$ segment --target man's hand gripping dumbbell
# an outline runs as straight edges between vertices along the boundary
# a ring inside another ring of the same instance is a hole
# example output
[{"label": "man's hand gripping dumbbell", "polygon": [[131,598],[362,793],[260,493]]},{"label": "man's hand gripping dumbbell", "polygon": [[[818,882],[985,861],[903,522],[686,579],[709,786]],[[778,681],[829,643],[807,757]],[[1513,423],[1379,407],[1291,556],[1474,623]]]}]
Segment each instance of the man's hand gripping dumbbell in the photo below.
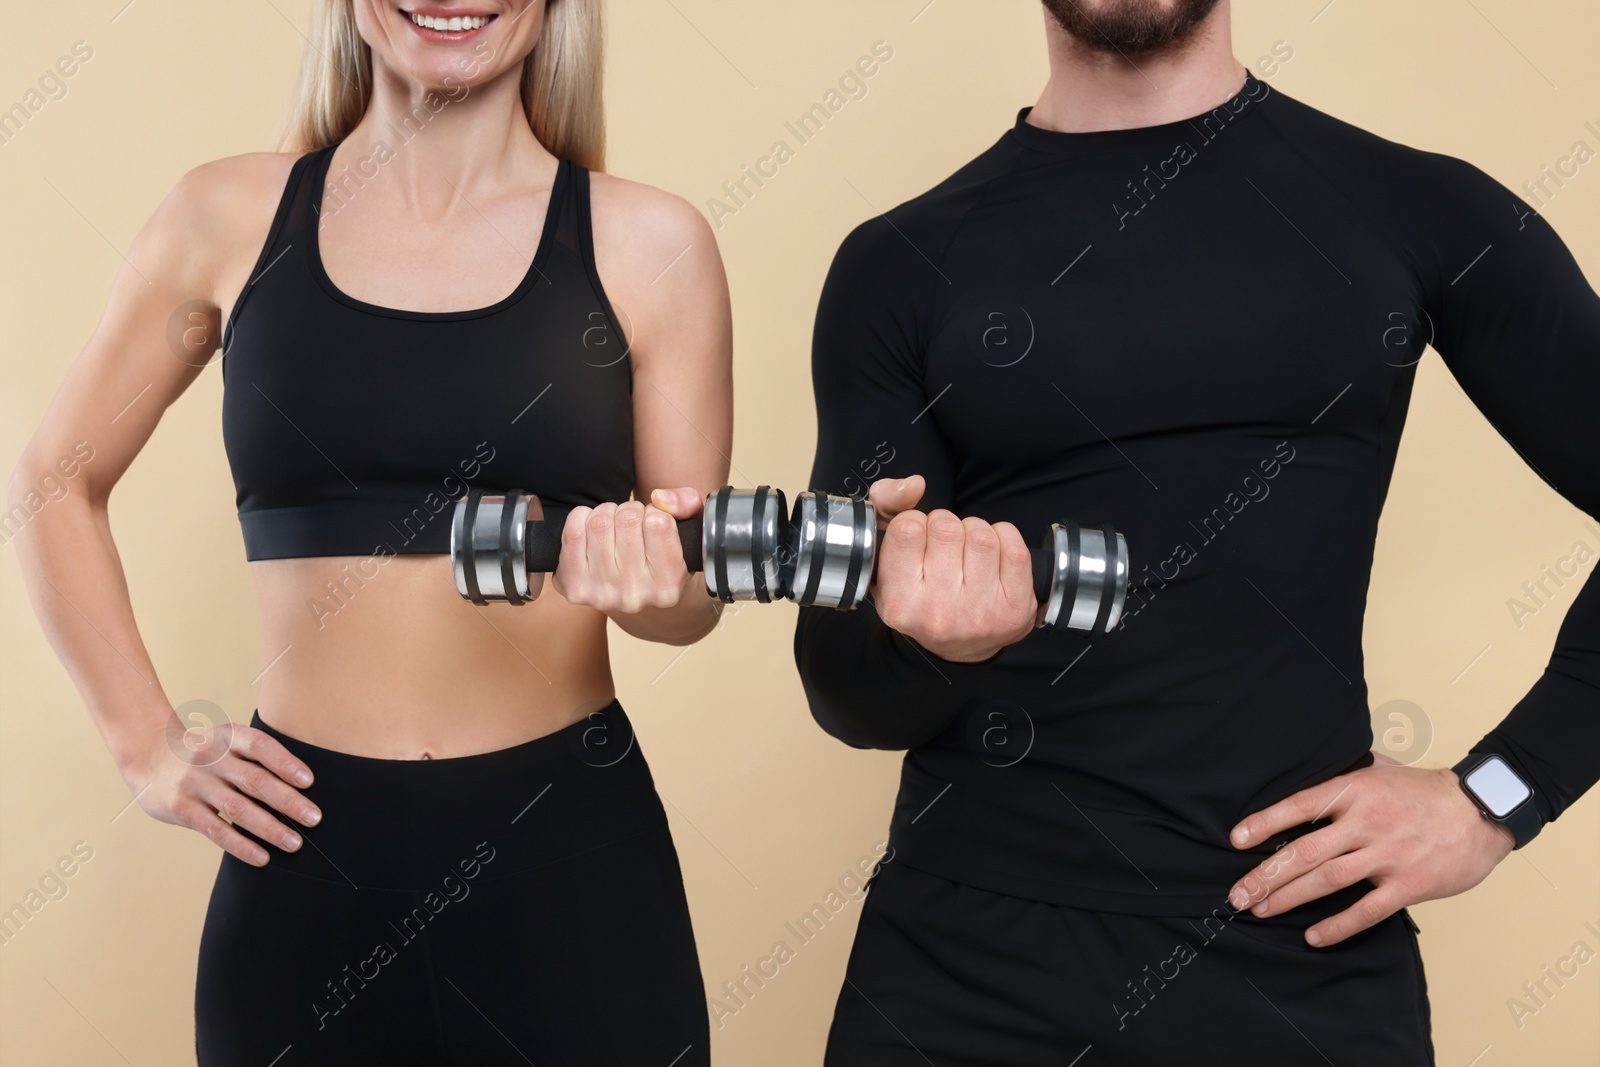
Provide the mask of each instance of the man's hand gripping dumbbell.
[{"label": "man's hand gripping dumbbell", "polygon": [[[874,482],[867,500],[810,492],[799,494],[790,513],[782,490],[721,488],[698,508],[674,495],[667,503],[678,516],[674,538],[654,511],[633,507],[645,529],[644,552],[664,559],[665,585],[680,589],[686,572],[702,572],[707,595],[723,601],[790,599],[802,605],[854,609],[871,589],[883,621],[941,657],[959,661],[981,661],[1036,627],[1104,632],[1116,625],[1123,605],[1129,568],[1125,540],[1107,524],[1095,529],[1068,522],[1053,525],[1038,548],[1029,550],[1014,525],[912,510],[924,490],[921,477]],[[537,497],[516,490],[494,495],[475,489],[458,501],[451,520],[451,556],[458,593],[472,602],[523,604],[538,597],[545,573],[555,573],[558,592],[581,599],[591,572],[603,587],[611,563],[601,543],[599,557],[565,560],[578,544],[597,547],[581,534],[594,513],[547,517]],[[563,528],[572,536],[563,548]]]},{"label": "man's hand gripping dumbbell", "polygon": [[873,587],[873,603],[885,624],[941,658],[958,662],[981,662],[1039,627],[1105,632],[1117,623],[1124,602],[1129,561],[1125,541],[1108,525],[1099,530],[1068,523],[1053,526],[1042,545],[1030,548],[1014,524],[959,517],[947,510],[915,511],[926,486],[921,475],[878,480],[869,487],[869,497],[884,525]]}]

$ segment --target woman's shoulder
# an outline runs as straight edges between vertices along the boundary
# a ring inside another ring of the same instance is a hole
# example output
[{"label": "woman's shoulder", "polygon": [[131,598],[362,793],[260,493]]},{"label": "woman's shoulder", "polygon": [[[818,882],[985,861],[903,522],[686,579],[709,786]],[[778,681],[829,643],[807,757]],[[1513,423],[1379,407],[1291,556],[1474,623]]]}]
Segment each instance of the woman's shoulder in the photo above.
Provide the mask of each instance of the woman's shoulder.
[{"label": "woman's shoulder", "polygon": [[182,241],[194,252],[209,248],[223,257],[253,242],[257,248],[265,239],[298,153],[256,152],[220,158],[195,165],[179,177],[150,218],[149,230]]},{"label": "woman's shoulder", "polygon": [[294,164],[300,157],[299,153],[253,152],[211,160],[192,167],[177,180],[167,198],[193,211],[205,213],[217,222],[250,214],[268,200],[274,211]]},{"label": "woman's shoulder", "polygon": [[698,245],[713,250],[715,243],[709,223],[696,208],[681,196],[646,184],[599,172],[591,172],[591,223],[598,255],[603,256],[607,248],[619,253],[624,261],[636,263],[644,270],[654,262],[657,271],[676,255]]},{"label": "woman's shoulder", "polygon": [[193,166],[174,182],[136,238],[129,257],[142,264],[147,276],[163,275],[188,292],[217,294],[233,285],[235,275],[247,270],[266,239],[297,153],[258,152],[216,159]]},{"label": "woman's shoulder", "polygon": [[707,220],[687,200],[668,191],[598,172],[591,179],[591,219],[597,271],[613,305],[624,310],[633,325],[629,336],[651,340],[630,346],[636,363],[646,351],[657,351],[657,338],[679,338],[665,343],[668,350],[699,329],[711,340],[690,346],[698,358],[728,358],[724,335],[729,314],[726,276],[714,234]]}]

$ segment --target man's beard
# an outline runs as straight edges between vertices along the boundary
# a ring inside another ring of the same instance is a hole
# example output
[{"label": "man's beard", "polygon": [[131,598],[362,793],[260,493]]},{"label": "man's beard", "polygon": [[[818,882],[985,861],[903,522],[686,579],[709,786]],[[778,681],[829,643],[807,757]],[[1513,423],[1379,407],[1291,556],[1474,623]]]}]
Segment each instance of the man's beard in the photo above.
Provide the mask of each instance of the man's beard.
[{"label": "man's beard", "polygon": [[1200,25],[1215,8],[1219,0],[1176,0],[1170,9],[1163,7],[1159,0],[1111,0],[1090,12],[1083,6],[1093,0],[1043,0],[1044,5],[1063,30],[1086,47],[1097,51],[1132,56],[1175,51],[1190,40]]}]

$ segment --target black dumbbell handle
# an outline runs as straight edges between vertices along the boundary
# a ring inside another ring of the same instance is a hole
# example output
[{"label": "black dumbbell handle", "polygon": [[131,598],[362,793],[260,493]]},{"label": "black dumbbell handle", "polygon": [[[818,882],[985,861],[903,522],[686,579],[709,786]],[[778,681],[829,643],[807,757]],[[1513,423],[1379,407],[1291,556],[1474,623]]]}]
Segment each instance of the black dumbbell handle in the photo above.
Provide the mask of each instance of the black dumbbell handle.
[{"label": "black dumbbell handle", "polygon": [[[559,561],[562,534],[569,509],[547,509],[543,520],[526,522],[526,568],[531,573],[554,573]],[[703,571],[702,548],[702,518],[698,516],[675,521],[687,568],[691,572]]]}]

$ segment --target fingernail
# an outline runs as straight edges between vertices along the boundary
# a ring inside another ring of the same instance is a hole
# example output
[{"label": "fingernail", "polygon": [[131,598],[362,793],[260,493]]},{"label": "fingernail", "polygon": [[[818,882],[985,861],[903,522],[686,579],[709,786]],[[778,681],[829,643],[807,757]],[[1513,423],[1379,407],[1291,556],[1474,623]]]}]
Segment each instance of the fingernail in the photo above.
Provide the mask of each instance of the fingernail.
[{"label": "fingernail", "polygon": [[1263,917],[1269,912],[1269,900],[1263,900],[1251,909],[1253,914],[1257,917]]},{"label": "fingernail", "polygon": [[301,786],[309,786],[312,781],[312,776],[308,770],[302,769],[296,772],[295,778],[297,783]]},{"label": "fingernail", "polygon": [[1249,895],[1242,886],[1237,886],[1230,892],[1229,899],[1230,904],[1237,910],[1241,910],[1249,903]]},{"label": "fingernail", "polygon": [[1231,835],[1231,839],[1236,846],[1243,846],[1247,844],[1250,838],[1250,833],[1248,827],[1242,825],[1235,828]]},{"label": "fingernail", "polygon": [[902,479],[897,482],[895,487],[897,491],[903,490],[907,482],[907,479]]},{"label": "fingernail", "polygon": [[315,825],[319,823],[321,818],[321,811],[315,808],[310,808],[305,813],[302,822],[307,825]]},{"label": "fingernail", "polygon": [[290,832],[286,838],[286,846],[289,851],[297,850],[302,846],[302,838],[297,834]]},{"label": "fingernail", "polygon": [[1313,946],[1318,946],[1322,944],[1323,938],[1321,933],[1315,929],[1307,930],[1306,938],[1307,942]]},{"label": "fingernail", "polygon": [[252,864],[259,866],[264,866],[268,861],[268,855],[263,850],[257,849],[252,852]]}]

